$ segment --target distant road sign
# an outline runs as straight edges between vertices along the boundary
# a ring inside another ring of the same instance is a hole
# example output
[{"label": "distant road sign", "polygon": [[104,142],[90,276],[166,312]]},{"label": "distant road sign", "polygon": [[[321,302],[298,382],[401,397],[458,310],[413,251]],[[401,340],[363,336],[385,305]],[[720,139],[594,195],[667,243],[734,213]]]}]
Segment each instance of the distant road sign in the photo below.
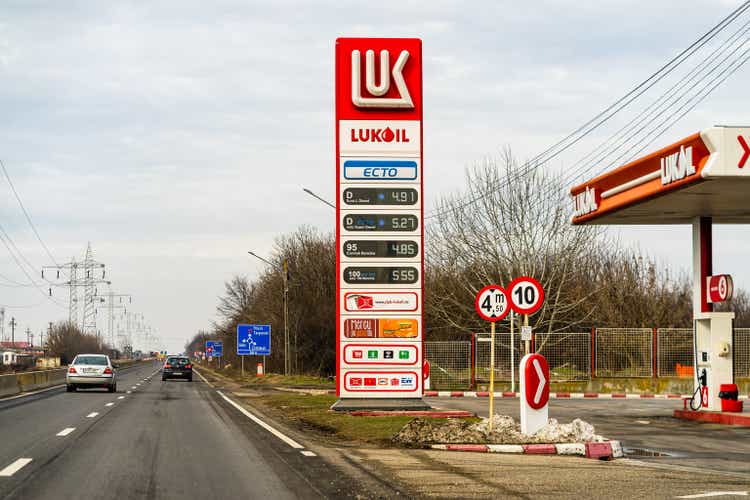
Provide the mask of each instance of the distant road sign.
[{"label": "distant road sign", "polygon": [[241,324],[237,326],[237,355],[270,355],[271,339],[271,325],[264,325]]},{"label": "distant road sign", "polygon": [[491,322],[495,322],[503,319],[510,311],[507,295],[504,289],[497,285],[488,285],[480,290],[476,295],[475,304],[475,308],[480,317],[485,320]]},{"label": "distant road sign", "polygon": [[207,357],[221,357],[223,353],[223,341],[206,341],[206,353]]},{"label": "distant road sign", "polygon": [[521,314],[533,314],[542,306],[544,299],[544,292],[542,286],[536,279],[526,276],[522,276],[512,281],[508,286],[508,293],[510,297],[511,306],[516,313]]}]

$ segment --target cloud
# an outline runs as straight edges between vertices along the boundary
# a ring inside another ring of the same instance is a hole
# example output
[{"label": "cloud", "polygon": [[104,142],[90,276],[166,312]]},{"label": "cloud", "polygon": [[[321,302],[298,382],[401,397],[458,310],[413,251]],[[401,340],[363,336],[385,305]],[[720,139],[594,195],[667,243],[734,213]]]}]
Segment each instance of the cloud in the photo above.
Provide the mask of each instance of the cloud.
[{"label": "cloud", "polygon": [[[259,264],[246,258],[246,249],[269,253],[274,236],[306,223],[333,230],[332,210],[302,193],[303,185],[330,199],[334,198],[333,53],[336,36],[420,36],[424,39],[426,203],[462,184],[464,166],[509,144],[520,158],[530,158],[605,107],[699,36],[740,2],[699,0],[688,10],[678,1],[538,2],[389,1],[374,3],[327,1],[303,2],[187,1],[165,0],[158,2],[25,2],[0,6],[0,110],[0,152],[44,238],[60,260],[81,255],[90,240],[99,259],[108,263],[117,289],[135,294],[138,306],[177,350],[193,331],[209,324],[223,280],[235,273],[257,273]],[[746,119],[736,99],[743,98],[749,77],[743,72],[669,133],[673,139],[711,124]],[[12,200],[0,196],[3,224],[36,267],[49,263]],[[17,313],[21,321],[38,330],[65,313],[49,306]],[[624,230],[623,236],[658,254],[665,252],[666,241]],[[601,131],[552,166],[562,169],[607,135]],[[38,290],[0,290],[0,302],[39,300]],[[0,271],[19,279],[23,275],[5,258]],[[686,267],[690,261],[683,256],[672,264]]]}]

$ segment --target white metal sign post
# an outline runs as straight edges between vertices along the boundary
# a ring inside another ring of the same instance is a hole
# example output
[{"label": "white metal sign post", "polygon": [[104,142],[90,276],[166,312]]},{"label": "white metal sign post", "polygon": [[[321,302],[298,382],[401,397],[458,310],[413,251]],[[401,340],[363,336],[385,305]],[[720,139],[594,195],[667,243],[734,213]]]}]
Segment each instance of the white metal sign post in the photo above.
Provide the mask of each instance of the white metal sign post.
[{"label": "white metal sign post", "polygon": [[512,310],[523,315],[523,324],[521,332],[521,337],[525,345],[525,355],[522,359],[519,367],[520,383],[519,391],[521,426],[522,433],[532,435],[548,423],[549,375],[548,365],[544,356],[531,352],[532,330],[528,323],[528,316],[534,313],[540,309],[544,300],[544,290],[540,283],[533,278],[526,276],[521,276],[512,281],[508,286]]},{"label": "white metal sign post", "polygon": [[494,409],[494,377],[495,365],[494,361],[495,357],[495,323],[503,319],[510,312],[509,302],[505,290],[501,287],[497,285],[488,285],[480,290],[476,295],[475,304],[475,308],[481,318],[491,323],[490,364],[489,410],[489,416],[488,433],[492,432]]}]

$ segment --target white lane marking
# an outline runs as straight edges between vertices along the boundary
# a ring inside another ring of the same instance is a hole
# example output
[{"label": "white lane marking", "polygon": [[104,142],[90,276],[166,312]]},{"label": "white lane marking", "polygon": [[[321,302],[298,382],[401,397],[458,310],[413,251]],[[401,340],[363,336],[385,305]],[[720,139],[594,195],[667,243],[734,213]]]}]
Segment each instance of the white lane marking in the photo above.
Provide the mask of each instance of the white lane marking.
[{"label": "white lane marking", "polygon": [[634,422],[641,424],[647,425],[650,424],[650,421],[646,420],[637,420]]},{"label": "white lane marking", "polygon": [[714,491],[698,494],[689,495],[674,497],[677,498],[684,499],[703,498],[723,496],[748,496],[748,491]]},{"label": "white lane marking", "polygon": [[205,378],[199,371],[195,370],[192,370],[196,373],[197,373],[202,380],[211,387],[214,388],[214,385]]},{"label": "white lane marking", "polygon": [[63,437],[68,435],[74,431],[76,429],[74,428],[66,428],[55,435]]},{"label": "white lane marking", "polygon": [[314,452],[306,450],[302,450],[304,451],[301,451],[301,454],[308,457],[313,457],[317,456]]},{"label": "white lane marking", "polygon": [[119,396],[118,399],[120,400],[125,398],[125,396]]},{"label": "white lane marking", "polygon": [[92,412],[85,417],[88,418],[93,418],[99,415],[99,413],[97,412]]},{"label": "white lane marking", "polygon": [[303,449],[303,446],[266,423],[254,415],[219,391],[216,391],[220,396],[244,415],[293,448],[298,449]]},{"label": "white lane marking", "polygon": [[137,387],[138,386],[133,386],[132,385],[131,390],[135,390]]},{"label": "white lane marking", "polygon": [[110,407],[114,405],[114,404],[115,403],[111,402],[104,405],[107,407]]},{"label": "white lane marking", "polygon": [[20,458],[0,471],[0,477],[9,477],[13,476],[16,472],[25,466],[33,460],[30,458]]},{"label": "white lane marking", "polygon": [[131,391],[126,391],[126,394],[130,394],[133,392]]}]

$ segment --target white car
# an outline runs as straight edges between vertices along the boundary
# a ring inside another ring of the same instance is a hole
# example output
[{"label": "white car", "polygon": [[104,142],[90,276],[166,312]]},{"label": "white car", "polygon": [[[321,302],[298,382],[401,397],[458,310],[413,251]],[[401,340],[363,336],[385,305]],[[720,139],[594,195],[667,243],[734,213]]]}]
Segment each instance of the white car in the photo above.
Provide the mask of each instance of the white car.
[{"label": "white car", "polygon": [[116,392],[116,374],[115,370],[116,366],[112,364],[108,356],[100,354],[78,354],[69,367],[66,376],[67,392],[73,392],[80,388],[91,388],[96,387],[107,388],[109,392]]}]

